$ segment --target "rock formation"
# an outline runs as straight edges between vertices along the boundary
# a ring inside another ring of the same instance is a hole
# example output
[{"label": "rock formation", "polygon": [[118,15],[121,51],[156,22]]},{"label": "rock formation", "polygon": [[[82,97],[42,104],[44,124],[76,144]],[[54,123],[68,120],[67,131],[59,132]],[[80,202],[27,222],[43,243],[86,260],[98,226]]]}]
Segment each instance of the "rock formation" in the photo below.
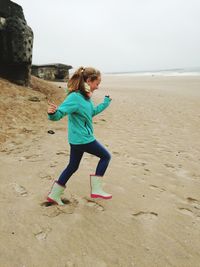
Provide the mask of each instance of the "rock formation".
[{"label": "rock formation", "polygon": [[34,65],[32,67],[32,75],[45,80],[56,81],[66,82],[69,78],[69,69],[70,69],[73,67],[69,65],[59,64],[50,64],[48,65],[38,65],[40,66]]},{"label": "rock formation", "polygon": [[27,86],[29,84],[31,71],[32,56],[33,38],[33,33],[31,28],[27,24],[23,12],[22,7],[13,2],[9,0],[0,0],[0,76],[18,84]]}]

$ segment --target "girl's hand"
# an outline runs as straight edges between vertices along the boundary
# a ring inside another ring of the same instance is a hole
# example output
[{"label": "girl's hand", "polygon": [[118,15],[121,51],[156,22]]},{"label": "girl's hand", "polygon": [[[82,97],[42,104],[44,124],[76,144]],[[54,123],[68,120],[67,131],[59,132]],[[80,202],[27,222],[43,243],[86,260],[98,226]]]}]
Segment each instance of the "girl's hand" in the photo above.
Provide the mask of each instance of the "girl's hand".
[{"label": "girl's hand", "polygon": [[57,108],[57,105],[49,101],[48,102],[48,106],[49,104],[48,109],[48,114],[52,114],[56,112]]},{"label": "girl's hand", "polygon": [[111,100],[113,99],[109,96],[111,95],[105,95],[105,97],[109,98]]}]

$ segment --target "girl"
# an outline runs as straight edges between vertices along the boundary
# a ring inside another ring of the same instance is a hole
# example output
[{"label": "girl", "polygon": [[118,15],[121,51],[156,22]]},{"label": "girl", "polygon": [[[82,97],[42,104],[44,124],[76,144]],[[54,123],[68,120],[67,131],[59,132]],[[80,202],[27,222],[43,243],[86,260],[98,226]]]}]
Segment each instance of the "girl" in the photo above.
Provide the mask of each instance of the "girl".
[{"label": "girl", "polygon": [[62,104],[58,107],[54,104],[49,102],[48,113],[48,119],[55,121],[59,120],[68,114],[68,139],[70,146],[70,158],[68,166],[61,174],[58,180],[54,182],[51,191],[48,195],[47,199],[49,202],[53,202],[59,205],[64,205],[61,199],[61,195],[63,194],[67,182],[74,172],[76,172],[79,166],[82,157],[85,151],[100,158],[96,170],[95,174],[90,175],[91,193],[91,198],[98,198],[109,199],[113,196],[103,191],[102,186],[102,178],[108,166],[111,156],[109,152],[94,138],[93,130],[92,117],[98,114],[108,107],[111,101],[110,96],[105,96],[104,100],[102,103],[95,107],[91,99],[93,91],[97,89],[101,81],[101,75],[99,71],[93,68],[88,68],[80,67],[68,81],[68,93],[67,97]]}]

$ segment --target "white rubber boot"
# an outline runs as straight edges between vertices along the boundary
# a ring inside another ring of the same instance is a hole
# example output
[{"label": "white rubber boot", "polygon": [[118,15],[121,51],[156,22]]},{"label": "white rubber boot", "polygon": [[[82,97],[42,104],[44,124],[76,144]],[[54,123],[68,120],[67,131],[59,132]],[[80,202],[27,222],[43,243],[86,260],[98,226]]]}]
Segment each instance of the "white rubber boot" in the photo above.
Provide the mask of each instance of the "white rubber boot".
[{"label": "white rubber boot", "polygon": [[110,199],[112,198],[112,195],[107,193],[103,191],[102,186],[102,177],[100,176],[90,175],[91,191],[91,198],[95,198]]},{"label": "white rubber boot", "polygon": [[60,205],[64,205],[64,204],[61,199],[61,195],[63,194],[64,190],[67,187],[57,184],[59,183],[55,182],[54,183],[52,187],[51,192],[49,193],[47,198],[48,202],[50,202]]}]

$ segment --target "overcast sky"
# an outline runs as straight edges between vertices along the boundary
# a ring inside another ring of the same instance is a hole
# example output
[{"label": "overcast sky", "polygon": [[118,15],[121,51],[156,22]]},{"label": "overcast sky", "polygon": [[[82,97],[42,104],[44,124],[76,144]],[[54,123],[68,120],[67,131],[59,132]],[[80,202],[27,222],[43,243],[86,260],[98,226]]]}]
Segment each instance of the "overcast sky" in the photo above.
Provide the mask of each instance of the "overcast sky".
[{"label": "overcast sky", "polygon": [[200,0],[97,0],[12,0],[23,7],[26,20],[29,26],[33,29],[34,33],[33,64],[62,63],[71,65],[75,68],[79,66],[93,66],[100,69],[102,72],[152,70],[185,67],[195,67],[200,66]]}]

